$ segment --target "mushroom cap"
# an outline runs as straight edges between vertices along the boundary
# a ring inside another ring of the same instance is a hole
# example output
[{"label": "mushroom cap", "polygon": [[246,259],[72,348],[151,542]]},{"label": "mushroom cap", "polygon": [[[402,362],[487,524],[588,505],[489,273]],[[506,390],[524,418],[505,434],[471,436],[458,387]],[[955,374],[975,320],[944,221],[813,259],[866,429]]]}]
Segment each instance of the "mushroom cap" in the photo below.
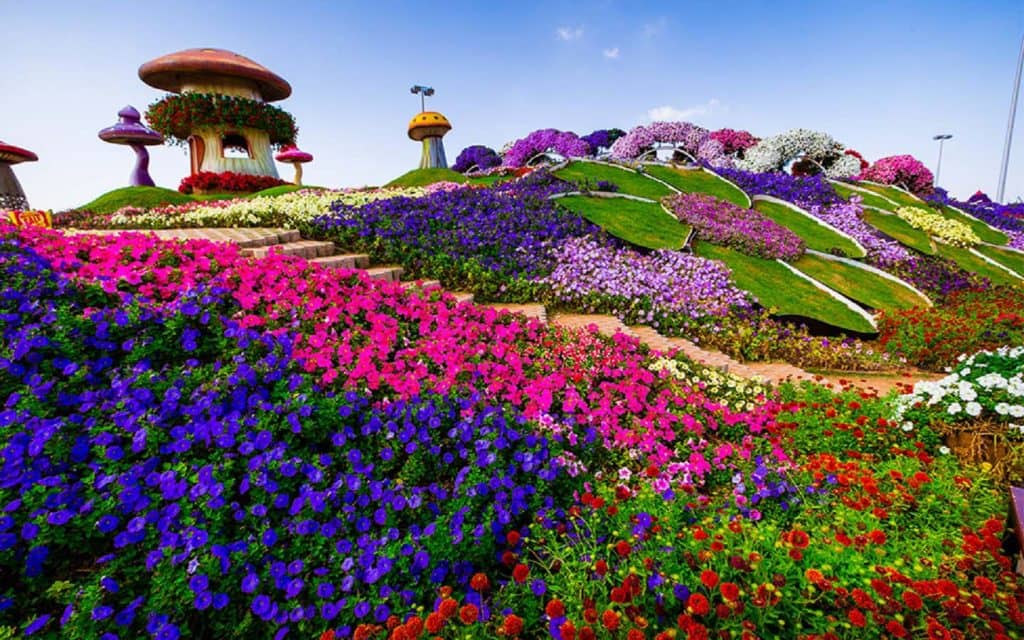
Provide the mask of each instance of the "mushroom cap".
[{"label": "mushroom cap", "polygon": [[312,154],[301,150],[294,146],[290,146],[282,149],[275,157],[275,160],[284,163],[307,163],[313,160]]},{"label": "mushroom cap", "polygon": [[140,79],[151,86],[178,94],[182,87],[190,83],[219,77],[226,78],[240,78],[254,83],[265,101],[270,102],[287,98],[291,93],[291,87],[287,81],[251,59],[223,49],[207,48],[195,48],[168,54],[147,62],[140,67],[138,72]]},{"label": "mushroom cap", "polygon": [[38,157],[35,153],[19,147],[5,143],[0,139],[0,163],[11,164],[16,164],[27,161],[30,162],[37,161]]},{"label": "mushroom cap", "polygon": [[117,144],[127,144],[158,145],[164,142],[163,135],[147,127],[141,123],[141,116],[135,108],[129,105],[119,110],[120,121],[102,130],[98,134],[99,138],[107,142]]},{"label": "mushroom cap", "polygon": [[441,137],[453,128],[447,118],[439,112],[429,111],[424,111],[413,117],[408,126],[408,135],[412,140],[420,141],[428,137]]}]

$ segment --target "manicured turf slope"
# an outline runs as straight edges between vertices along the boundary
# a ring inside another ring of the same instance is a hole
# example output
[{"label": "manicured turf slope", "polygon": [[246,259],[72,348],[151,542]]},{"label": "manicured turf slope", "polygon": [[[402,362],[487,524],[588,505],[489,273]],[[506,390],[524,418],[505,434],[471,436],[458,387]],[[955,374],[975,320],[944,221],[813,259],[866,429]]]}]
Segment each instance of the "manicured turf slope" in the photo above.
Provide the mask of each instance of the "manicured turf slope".
[{"label": "manicured turf slope", "polygon": [[746,193],[731,183],[712,173],[699,169],[678,169],[671,167],[659,165],[644,165],[643,171],[669,184],[683,192],[696,192],[709,194],[742,207],[747,208],[751,206],[751,201]]},{"label": "manicured turf slope", "polygon": [[681,249],[690,232],[690,227],[681,223],[662,209],[661,204],[642,202],[625,198],[612,198],[577,196],[570,196],[554,200],[559,204],[577,213],[588,220],[600,226],[610,234],[633,244],[650,249]]},{"label": "manicured turf slope", "polygon": [[590,187],[595,187],[597,181],[606,181],[611,182],[618,186],[620,193],[639,196],[655,200],[673,193],[671,189],[628,168],[620,168],[599,163],[589,162],[572,162],[567,166],[555,172],[555,176],[568,181],[589,183]]},{"label": "manicured turf slope", "polygon": [[863,258],[866,254],[865,250],[851,239],[840,233],[827,224],[819,222],[808,214],[798,211],[793,207],[776,202],[758,199],[754,201],[754,208],[780,225],[787,228],[803,239],[809,248],[827,253],[834,249],[842,251],[845,256],[853,258]]}]

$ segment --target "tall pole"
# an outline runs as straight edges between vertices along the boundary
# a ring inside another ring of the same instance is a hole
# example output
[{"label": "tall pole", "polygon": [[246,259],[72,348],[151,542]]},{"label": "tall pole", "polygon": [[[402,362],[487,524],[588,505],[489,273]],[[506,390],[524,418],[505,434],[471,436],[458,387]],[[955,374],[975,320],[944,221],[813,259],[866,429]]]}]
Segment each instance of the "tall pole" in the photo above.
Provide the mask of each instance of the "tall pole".
[{"label": "tall pole", "polygon": [[933,140],[939,141],[939,153],[937,166],[934,179],[935,186],[939,186],[939,178],[941,171],[942,154],[943,150],[944,141],[953,138],[952,134],[940,134],[933,136]]},{"label": "tall pole", "polygon": [[1022,70],[1024,70],[1024,36],[1022,36],[1021,43],[1021,47],[1017,65],[1015,81],[1012,96],[1009,116],[1002,160],[1000,171],[997,201],[1003,203],[1005,192],[1005,187],[1009,160],[1012,143],[1012,138],[1018,99],[1020,90],[1022,74]]}]

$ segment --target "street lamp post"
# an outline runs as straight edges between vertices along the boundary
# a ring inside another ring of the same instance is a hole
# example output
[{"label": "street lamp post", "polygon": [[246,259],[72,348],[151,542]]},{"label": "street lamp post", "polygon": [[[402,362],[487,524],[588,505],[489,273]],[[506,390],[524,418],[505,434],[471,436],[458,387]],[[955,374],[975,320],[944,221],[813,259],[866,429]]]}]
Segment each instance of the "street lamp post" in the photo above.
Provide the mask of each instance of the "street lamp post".
[{"label": "street lamp post", "polygon": [[421,112],[425,110],[425,97],[434,95],[434,89],[431,87],[420,85],[415,85],[409,89],[412,94],[419,94],[421,98]]},{"label": "street lamp post", "polygon": [[939,152],[937,165],[934,182],[935,186],[939,186],[939,179],[941,170],[942,154],[944,141],[953,138],[952,134],[940,134],[933,136],[933,140],[939,141]]},{"label": "street lamp post", "polygon": [[1012,94],[1010,109],[999,180],[997,199],[998,202],[1003,202],[1005,193],[1005,187],[1013,133],[1014,123],[1021,83],[1022,73],[1024,70],[1024,36],[1022,36],[1020,52],[1017,67],[1014,88]]}]

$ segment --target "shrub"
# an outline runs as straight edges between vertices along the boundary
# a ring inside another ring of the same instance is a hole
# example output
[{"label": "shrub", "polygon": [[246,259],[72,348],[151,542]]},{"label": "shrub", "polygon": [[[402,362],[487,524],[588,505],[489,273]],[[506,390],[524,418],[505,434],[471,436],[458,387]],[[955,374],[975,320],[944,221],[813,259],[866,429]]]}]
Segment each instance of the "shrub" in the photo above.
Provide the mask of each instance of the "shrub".
[{"label": "shrub", "polygon": [[218,173],[212,172],[201,172],[188,176],[181,181],[178,189],[181,193],[190,194],[197,190],[208,192],[254,192],[273,187],[290,184],[289,182],[269,176],[260,176],[227,171]]},{"label": "shrub", "polygon": [[461,173],[465,173],[475,166],[476,170],[484,171],[491,168],[500,166],[502,162],[500,157],[497,152],[490,148],[482,145],[473,145],[462,150],[457,157],[455,162],[451,168],[455,171]]}]

